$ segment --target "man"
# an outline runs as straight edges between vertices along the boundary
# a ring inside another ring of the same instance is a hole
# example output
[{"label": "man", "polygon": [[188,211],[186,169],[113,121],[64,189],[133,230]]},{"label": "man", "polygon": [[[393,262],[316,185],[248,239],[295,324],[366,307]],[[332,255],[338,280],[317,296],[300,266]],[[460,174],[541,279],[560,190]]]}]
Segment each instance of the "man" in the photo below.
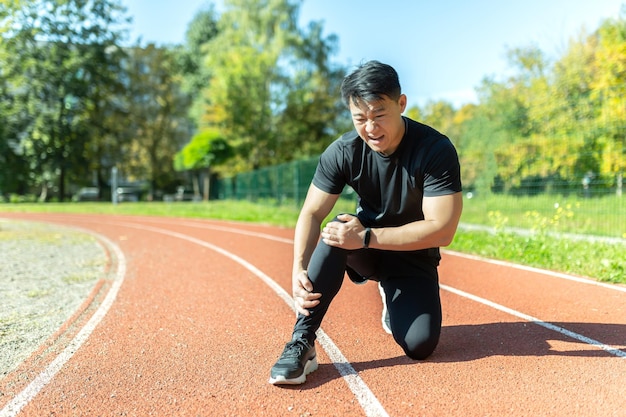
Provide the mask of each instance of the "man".
[{"label": "man", "polygon": [[[432,353],[438,343],[442,320],[437,268],[440,258],[438,247],[450,244],[454,236],[462,210],[460,168],[456,151],[448,138],[431,128],[402,116],[407,104],[407,98],[402,92],[396,71],[388,65],[370,60],[345,78],[341,87],[342,99],[349,108],[355,130],[340,137],[325,150],[321,157],[297,222],[295,231],[292,288],[297,317],[291,340],[272,369],[269,382],[273,384],[302,384],[309,373],[317,369],[315,334],[332,300],[338,292],[346,272],[354,283],[377,280],[383,298],[383,324],[408,356],[415,359],[424,359]],[[321,230],[322,222],[330,212],[347,184],[360,196],[356,215],[344,214],[338,216]]]}]

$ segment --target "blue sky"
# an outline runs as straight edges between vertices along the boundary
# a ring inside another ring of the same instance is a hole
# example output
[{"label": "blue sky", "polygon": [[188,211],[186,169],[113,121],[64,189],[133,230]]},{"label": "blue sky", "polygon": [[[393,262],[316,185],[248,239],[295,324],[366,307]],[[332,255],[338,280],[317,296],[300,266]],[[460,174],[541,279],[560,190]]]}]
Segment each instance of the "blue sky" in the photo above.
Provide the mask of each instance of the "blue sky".
[{"label": "blue sky", "polygon": [[[559,57],[566,49],[570,38],[579,36],[582,30],[593,32],[605,18],[618,18],[625,0],[379,0],[303,0],[300,12],[300,23],[303,28],[310,21],[324,21],[325,34],[338,35],[339,50],[332,60],[342,64],[352,66],[364,60],[376,59],[393,65],[399,73],[402,86],[410,104],[423,105],[430,100],[444,99],[458,105],[475,100],[475,89],[486,76],[502,77],[509,70],[505,54],[508,48],[536,45],[551,57]],[[186,27],[197,11],[213,2],[221,10],[222,0],[121,0],[134,20],[131,29],[131,40],[142,37],[142,43],[153,42],[159,44],[183,43]]]}]

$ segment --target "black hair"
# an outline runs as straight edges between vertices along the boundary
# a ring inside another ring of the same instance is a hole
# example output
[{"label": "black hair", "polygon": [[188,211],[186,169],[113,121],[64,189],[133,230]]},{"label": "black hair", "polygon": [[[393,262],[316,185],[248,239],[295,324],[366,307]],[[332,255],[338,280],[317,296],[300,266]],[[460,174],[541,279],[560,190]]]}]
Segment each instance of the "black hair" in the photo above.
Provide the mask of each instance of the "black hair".
[{"label": "black hair", "polygon": [[389,65],[373,60],[360,65],[351,73],[344,78],[341,87],[341,94],[343,102],[349,107],[350,100],[356,104],[361,101],[369,102],[383,100],[385,95],[393,100],[398,100],[401,94],[401,87],[399,81],[398,75],[394,68]]}]

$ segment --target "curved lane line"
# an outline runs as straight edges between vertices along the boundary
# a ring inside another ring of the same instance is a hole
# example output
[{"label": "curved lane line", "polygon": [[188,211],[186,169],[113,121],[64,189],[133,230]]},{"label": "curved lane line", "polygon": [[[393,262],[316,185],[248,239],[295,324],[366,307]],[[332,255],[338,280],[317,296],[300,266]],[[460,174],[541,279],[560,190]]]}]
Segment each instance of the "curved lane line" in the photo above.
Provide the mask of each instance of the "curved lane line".
[{"label": "curved lane line", "polygon": [[0,410],[0,417],[15,417],[52,379],[82,345],[88,338],[96,327],[106,315],[116,298],[126,274],[126,261],[123,253],[118,246],[107,238],[90,230],[75,228],[90,234],[106,244],[115,255],[117,259],[117,271],[115,275],[114,281],[105,298],[92,317],[62,352],[22,391],[18,394]]},{"label": "curved lane line", "polygon": [[[279,237],[271,234],[247,230],[226,226],[221,226],[204,222],[205,219],[201,219],[197,222],[185,220],[180,220],[176,219],[174,226],[185,226],[189,227],[219,231],[223,231],[231,233],[262,238],[265,239],[282,243],[293,244],[293,240],[291,239]],[[157,225],[164,225],[162,224],[172,225],[172,223],[162,221],[164,220],[168,220],[173,218],[146,218],[142,217],[140,221],[154,223]]]},{"label": "curved lane line", "polygon": [[[333,362],[334,365],[347,384],[368,417],[388,417],[388,414],[379,401],[329,336],[320,328],[317,333],[318,341]],[[270,277],[244,259],[215,245],[187,235],[165,229],[130,223],[121,223],[115,222],[110,224],[139,229],[167,235],[194,243],[212,250],[234,261],[247,269],[269,286],[295,313],[292,297]]]},{"label": "curved lane line", "polygon": [[293,239],[284,238],[265,233],[248,231],[240,229],[230,227],[213,225],[200,223],[186,222],[180,222],[175,224],[178,225],[206,229],[218,231],[222,231],[249,236],[257,237],[269,240],[288,244],[293,245]]}]

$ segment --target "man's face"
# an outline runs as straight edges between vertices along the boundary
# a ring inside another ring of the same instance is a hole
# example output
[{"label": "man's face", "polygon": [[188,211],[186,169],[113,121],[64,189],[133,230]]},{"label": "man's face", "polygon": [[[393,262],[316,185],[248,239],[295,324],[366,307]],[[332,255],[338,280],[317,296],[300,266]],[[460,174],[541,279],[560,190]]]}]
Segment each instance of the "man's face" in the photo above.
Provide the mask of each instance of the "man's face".
[{"label": "man's face", "polygon": [[402,94],[396,102],[385,95],[382,101],[368,102],[360,101],[355,103],[350,99],[349,109],[351,113],[354,126],[360,136],[367,144],[371,149],[384,155],[390,155],[396,150],[400,143],[404,134],[405,127],[404,122],[401,116],[405,109],[406,105],[406,96]]}]

